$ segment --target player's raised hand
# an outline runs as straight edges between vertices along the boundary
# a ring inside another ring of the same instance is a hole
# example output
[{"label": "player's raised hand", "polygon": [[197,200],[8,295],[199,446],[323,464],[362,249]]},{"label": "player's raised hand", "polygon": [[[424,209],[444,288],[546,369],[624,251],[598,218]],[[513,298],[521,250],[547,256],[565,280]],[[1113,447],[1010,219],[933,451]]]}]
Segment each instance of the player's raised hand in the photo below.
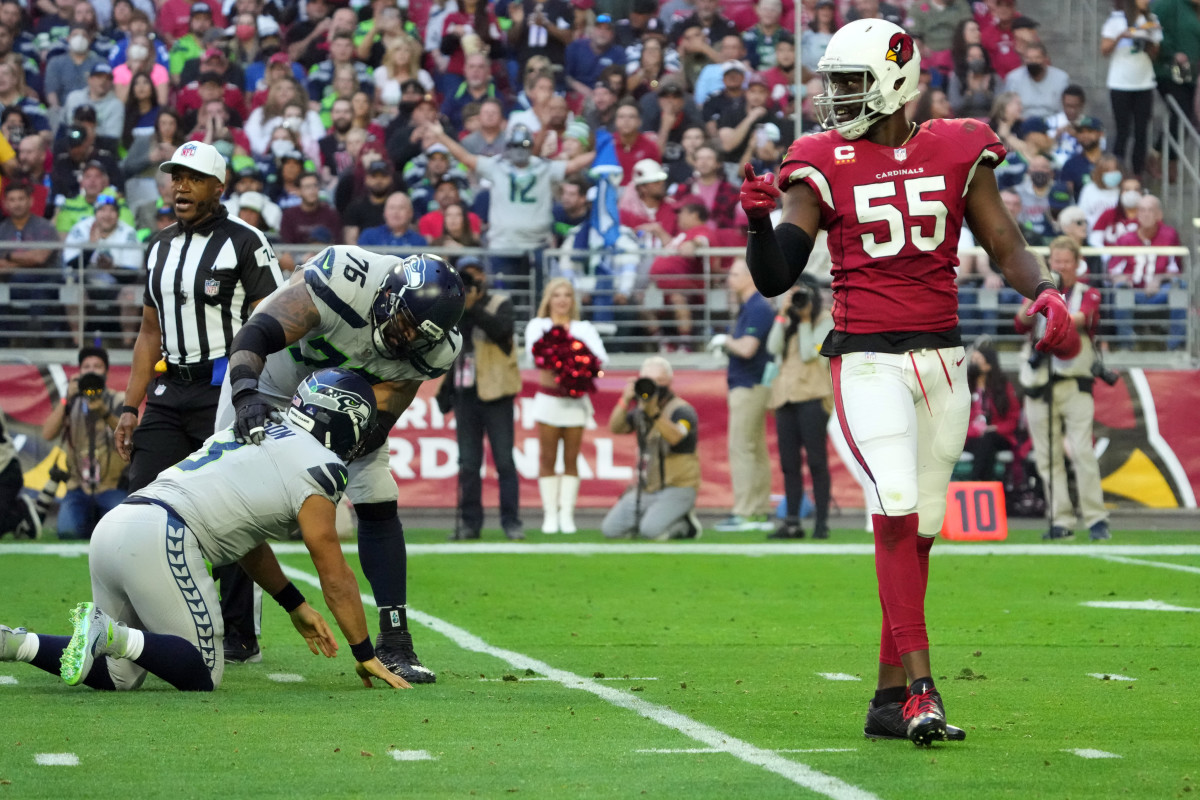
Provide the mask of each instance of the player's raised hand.
[{"label": "player's raised hand", "polygon": [[335,656],[338,650],[338,645],[330,628],[322,616],[305,601],[289,614],[294,626],[306,641],[311,652],[315,655],[324,655],[331,658]]},{"label": "player's raised hand", "polygon": [[744,166],[745,179],[741,187],[739,198],[742,207],[748,218],[765,218],[776,208],[778,199],[783,194],[775,184],[775,175],[769,172],[757,177],[751,165],[747,162]]},{"label": "player's raised hand", "polygon": [[376,656],[365,662],[356,662],[355,670],[362,680],[365,688],[372,688],[371,676],[384,682],[392,688],[411,689],[411,685],[406,681],[388,670]]},{"label": "player's raised hand", "polygon": [[1041,313],[1046,319],[1045,332],[1035,345],[1037,351],[1052,352],[1059,350],[1069,338],[1074,325],[1063,295],[1058,290],[1048,289],[1042,291],[1026,311],[1026,315],[1031,317]]}]

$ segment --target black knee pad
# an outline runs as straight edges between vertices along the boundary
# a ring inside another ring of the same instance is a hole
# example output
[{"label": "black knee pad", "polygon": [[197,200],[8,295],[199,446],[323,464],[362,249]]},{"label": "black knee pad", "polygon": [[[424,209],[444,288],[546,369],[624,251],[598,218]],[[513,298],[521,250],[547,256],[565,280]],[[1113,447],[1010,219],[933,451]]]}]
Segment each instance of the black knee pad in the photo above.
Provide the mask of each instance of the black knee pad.
[{"label": "black knee pad", "polygon": [[354,510],[360,520],[385,522],[398,516],[398,505],[394,502],[377,502],[375,503],[363,503],[354,505]]}]

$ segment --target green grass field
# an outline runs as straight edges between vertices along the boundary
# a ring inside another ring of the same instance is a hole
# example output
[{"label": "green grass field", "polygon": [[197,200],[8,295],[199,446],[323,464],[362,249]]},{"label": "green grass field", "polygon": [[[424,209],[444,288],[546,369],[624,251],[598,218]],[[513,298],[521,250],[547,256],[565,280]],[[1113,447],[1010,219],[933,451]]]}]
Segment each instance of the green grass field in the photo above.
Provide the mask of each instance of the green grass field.
[{"label": "green grass field", "polygon": [[[882,798],[1194,798],[1200,782],[1200,703],[1196,690],[1200,618],[1200,534],[1116,531],[1113,544],[1042,545],[1032,530],[993,546],[940,543],[935,547],[928,607],[935,671],[951,722],[968,730],[968,740],[921,750],[904,741],[870,742],[860,732],[874,682],[879,616],[867,533],[839,530],[825,546],[808,541],[766,546],[759,536],[708,534],[697,543],[604,543],[596,532],[570,537],[533,535],[525,546],[496,541],[446,545],[444,531],[410,531],[410,612],[418,652],[439,681],[404,692],[361,689],[347,651],[333,661],[312,656],[273,603],[265,612],[262,664],[227,667],[223,686],[213,695],[182,695],[152,677],[140,692],[119,695],[72,688],[26,664],[0,663],[0,797],[189,797]],[[0,544],[0,622],[49,633],[65,633],[68,609],[88,595],[87,565],[80,546]],[[302,547],[280,546],[280,558],[315,605],[324,610]],[[47,754],[74,754],[78,766],[38,765]],[[1085,606],[1149,601],[1180,610]]]}]

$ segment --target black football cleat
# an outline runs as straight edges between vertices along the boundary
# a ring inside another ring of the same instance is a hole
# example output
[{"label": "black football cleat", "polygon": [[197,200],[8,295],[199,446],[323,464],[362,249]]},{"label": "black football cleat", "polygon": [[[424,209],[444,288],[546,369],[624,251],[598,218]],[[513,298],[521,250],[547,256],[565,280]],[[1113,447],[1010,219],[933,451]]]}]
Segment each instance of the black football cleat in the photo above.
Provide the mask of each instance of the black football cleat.
[{"label": "black football cleat", "polygon": [[947,737],[946,722],[943,704],[939,694],[930,681],[925,681],[923,691],[914,693],[912,685],[908,689],[907,699],[903,707],[903,718],[908,739],[918,746],[928,746],[934,741],[945,741]]},{"label": "black football cleat", "polygon": [[[888,703],[877,707],[872,699],[869,705],[864,728],[864,737],[871,739],[908,739],[907,726],[904,720],[903,705],[899,702]],[[946,723],[945,728],[945,741],[963,741],[966,737],[965,730]]]},{"label": "black football cleat", "polygon": [[411,634],[408,630],[391,630],[378,634],[375,644],[376,655],[385,667],[411,684],[430,684],[436,682],[436,674],[421,664],[414,650]]},{"label": "black football cleat", "polygon": [[256,637],[252,636],[247,639],[236,632],[227,632],[223,640],[224,661],[228,663],[258,663],[262,661],[262,654]]}]

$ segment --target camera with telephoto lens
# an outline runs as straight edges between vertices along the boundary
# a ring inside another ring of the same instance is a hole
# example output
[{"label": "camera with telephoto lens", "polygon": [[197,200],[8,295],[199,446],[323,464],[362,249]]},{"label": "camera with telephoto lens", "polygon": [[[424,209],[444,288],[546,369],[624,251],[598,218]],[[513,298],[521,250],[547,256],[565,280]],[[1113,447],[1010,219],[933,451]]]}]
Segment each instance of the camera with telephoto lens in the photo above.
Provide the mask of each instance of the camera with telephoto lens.
[{"label": "camera with telephoto lens", "polygon": [[1120,375],[1115,371],[1106,367],[1101,360],[1097,359],[1092,364],[1090,370],[1093,377],[1101,380],[1109,386],[1114,386],[1120,379]]},{"label": "camera with telephoto lens", "polygon": [[650,398],[660,394],[660,388],[656,382],[652,379],[647,377],[640,377],[635,381],[634,388],[634,393],[636,398],[641,402],[647,402]]},{"label": "camera with telephoto lens", "polygon": [[812,302],[812,292],[810,288],[802,283],[796,286],[793,292],[791,301],[793,306],[799,311],[809,306]]},{"label": "camera with telephoto lens", "polygon": [[46,520],[57,493],[60,484],[69,479],[70,473],[54,464],[49,467],[48,479],[34,501],[39,516],[42,520]]},{"label": "camera with telephoto lens", "polygon": [[104,392],[106,385],[105,377],[95,373],[84,373],[79,376],[78,383],[80,394],[89,399],[93,399],[100,396]]}]

